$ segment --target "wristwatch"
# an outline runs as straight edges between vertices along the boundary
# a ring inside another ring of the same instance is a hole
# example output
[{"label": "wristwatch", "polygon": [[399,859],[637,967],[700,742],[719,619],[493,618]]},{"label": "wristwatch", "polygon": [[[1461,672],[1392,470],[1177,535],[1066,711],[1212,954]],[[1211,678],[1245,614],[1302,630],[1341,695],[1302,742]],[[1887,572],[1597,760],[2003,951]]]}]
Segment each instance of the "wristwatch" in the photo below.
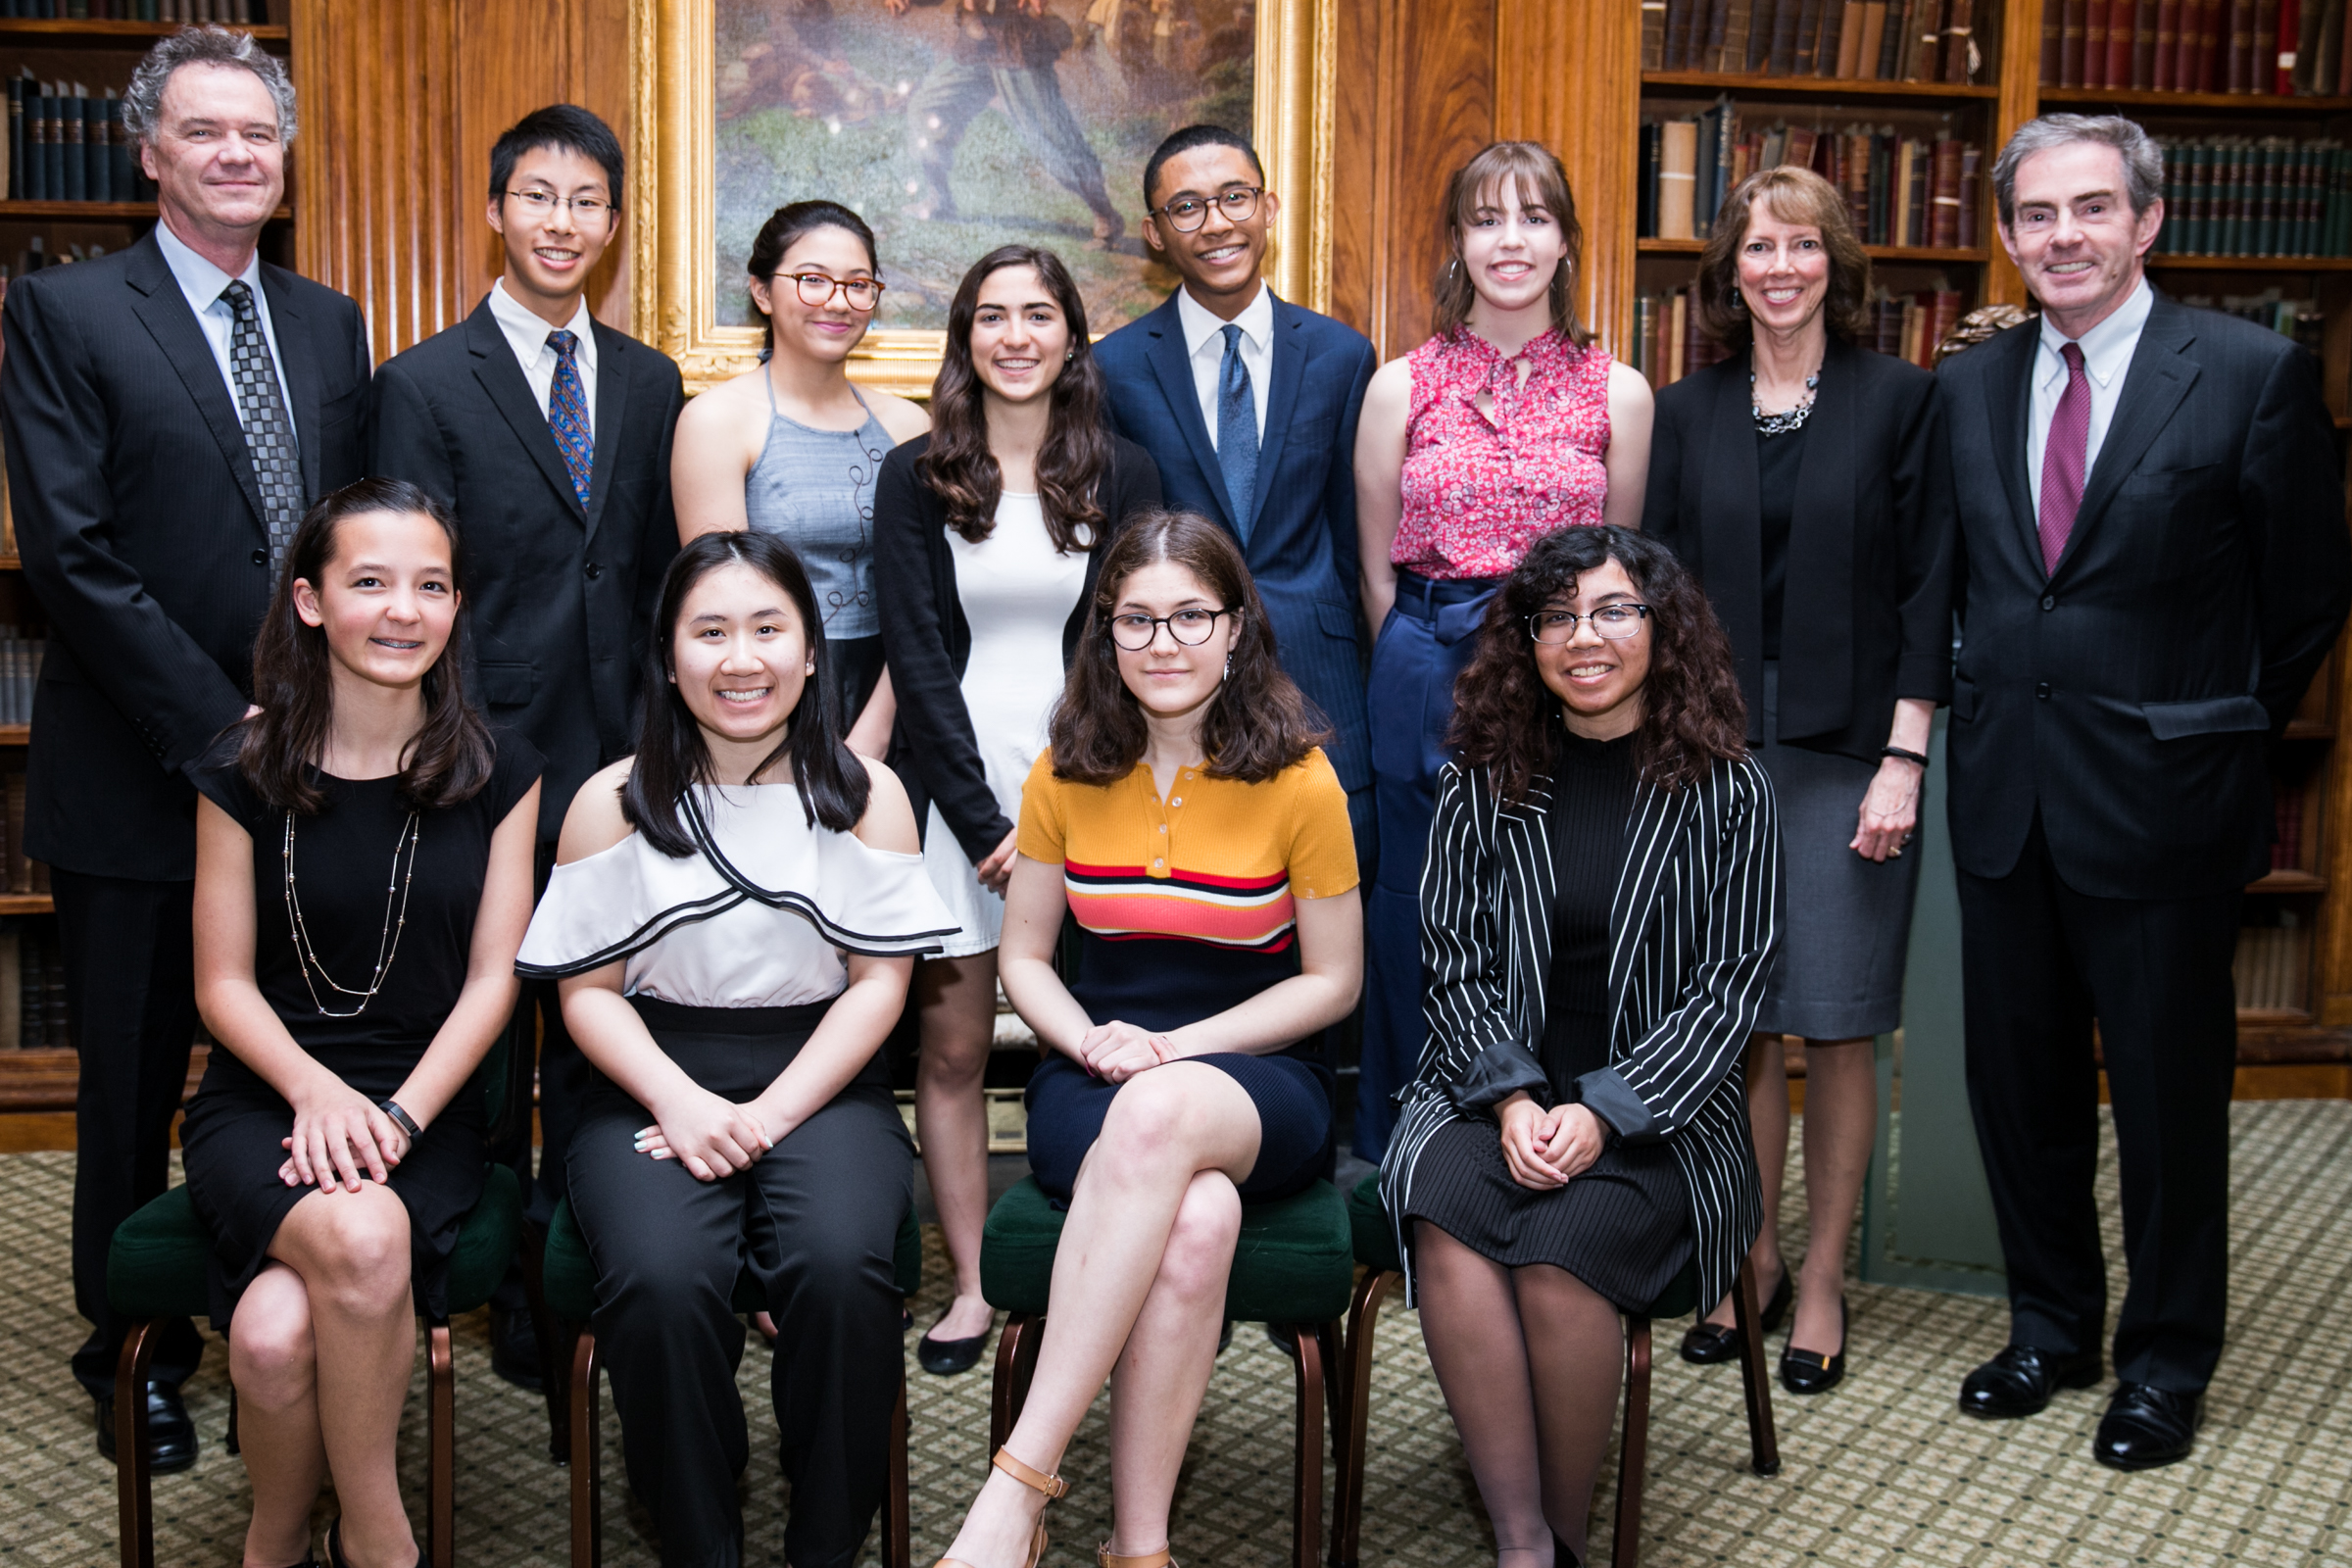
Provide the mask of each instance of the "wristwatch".
[{"label": "wristwatch", "polygon": [[412,1141],[420,1138],[423,1130],[404,1108],[394,1100],[387,1098],[378,1102],[379,1107]]}]

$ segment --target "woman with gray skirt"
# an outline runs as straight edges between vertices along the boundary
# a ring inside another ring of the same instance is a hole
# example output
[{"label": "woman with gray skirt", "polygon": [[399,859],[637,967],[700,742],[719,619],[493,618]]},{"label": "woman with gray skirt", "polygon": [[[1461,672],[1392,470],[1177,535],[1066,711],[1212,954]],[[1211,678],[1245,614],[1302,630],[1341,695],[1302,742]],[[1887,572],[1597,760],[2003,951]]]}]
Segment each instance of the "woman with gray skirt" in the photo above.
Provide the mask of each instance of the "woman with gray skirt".
[{"label": "woman with gray skirt", "polygon": [[[1777,792],[1786,860],[1784,947],[1749,1051],[1746,1087],[1764,1191],[1765,1222],[1752,1250],[1768,1332],[1786,1316],[1792,1290],[1776,1230],[1789,1117],[1782,1036],[1801,1037],[1806,1051],[1805,1164],[1811,1227],[1781,1381],[1793,1394],[1825,1393],[1845,1374],[1844,1258],[1879,1114],[1872,1038],[1898,1027],[1918,860],[1904,853],[1918,822],[1934,708],[1949,700],[1955,526],[1940,393],[1931,372],[1861,346],[1871,269],[1838,191],[1811,172],[1783,166],[1743,179],[1727,200],[1698,265],[1703,325],[1737,353],[1660,393],[1642,529],[1675,551],[1703,583],[1732,642],[1748,710],[1748,740]],[[1685,1336],[1683,1357],[1709,1364],[1737,1353],[1728,1298]]]}]

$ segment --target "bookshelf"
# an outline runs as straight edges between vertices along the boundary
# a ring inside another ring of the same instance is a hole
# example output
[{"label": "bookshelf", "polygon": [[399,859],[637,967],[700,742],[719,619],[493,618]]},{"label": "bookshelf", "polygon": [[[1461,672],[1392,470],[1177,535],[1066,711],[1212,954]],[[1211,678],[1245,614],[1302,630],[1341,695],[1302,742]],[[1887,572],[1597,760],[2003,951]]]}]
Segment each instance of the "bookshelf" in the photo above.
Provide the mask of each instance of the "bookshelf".
[{"label": "bookshelf", "polygon": [[[1702,114],[1728,100],[1738,116],[1734,138],[1778,123],[1829,131],[1861,126],[1914,137],[1931,127],[1983,149],[1970,246],[1870,246],[1875,283],[1892,292],[1940,290],[1958,294],[1961,312],[1988,303],[2031,304],[2023,281],[1999,244],[1989,172],[1997,148],[2018,125],[2047,110],[2127,115],[2169,143],[2352,143],[2352,61],[2346,0],[2301,0],[2298,38],[2254,40],[2255,0],[2206,0],[2221,29],[2209,68],[2174,39],[2166,75],[2153,37],[2140,35],[2163,13],[2201,15],[2189,0],[1911,0],[1914,18],[1934,12],[1935,69],[1839,71],[1857,50],[1822,74],[1818,32],[1812,74],[1771,67],[1771,41],[1740,58],[1734,46],[1786,5],[1818,19],[1867,17],[1873,6],[1834,0],[1611,0],[1617,27],[1606,41],[1614,66],[1641,83],[1637,111],[1619,123],[1616,166],[1635,172],[1626,197],[1587,220],[1590,267],[1635,278],[1635,287],[1591,284],[1602,337],[1620,357],[1642,364],[1641,302],[1690,284],[1703,238],[1658,238],[1642,125]],[[2335,758],[2339,705],[2352,700],[2352,660],[2339,645],[2273,754],[2281,828],[2272,870],[2249,886],[2237,962],[2241,1064],[2343,1061],[2352,1027],[2352,772]],[[2191,302],[2298,320],[2296,334],[2317,352],[2342,457],[2352,426],[2352,255],[2152,255],[2147,269],[2158,288]],[[2090,84],[2091,30],[2102,26],[2110,48]],[[1684,55],[1672,55],[1673,24],[1693,17]],[[2069,26],[2084,29],[2075,74],[2068,71]],[[2335,196],[2352,202],[2351,155]],[[2323,204],[2329,193],[2324,171],[2310,189]],[[2189,81],[2189,90],[2155,87],[2157,79]],[[2231,20],[2247,34],[2229,51]],[[2307,44],[2324,36],[2326,67]],[[1955,57],[1953,22],[1968,29]]]}]

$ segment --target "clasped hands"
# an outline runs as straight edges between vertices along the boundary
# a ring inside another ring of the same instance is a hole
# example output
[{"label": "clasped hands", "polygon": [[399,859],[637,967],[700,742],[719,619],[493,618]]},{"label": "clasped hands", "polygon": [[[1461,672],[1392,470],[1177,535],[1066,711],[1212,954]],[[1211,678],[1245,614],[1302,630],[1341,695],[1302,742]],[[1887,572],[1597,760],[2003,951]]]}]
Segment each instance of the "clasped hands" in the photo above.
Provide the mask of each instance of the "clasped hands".
[{"label": "clasped hands", "polygon": [[1501,1147],[1510,1175],[1523,1187],[1537,1191],[1554,1190],[1591,1167],[1602,1150],[1606,1138],[1597,1116],[1582,1103],[1567,1103],[1547,1111],[1522,1090],[1496,1107]]},{"label": "clasped hands", "polygon": [[337,1078],[295,1102],[293,1130],[280,1144],[289,1153],[279,1168],[278,1177],[287,1186],[315,1186],[324,1191],[359,1192],[364,1179],[384,1184],[411,1147],[411,1140],[375,1102]]},{"label": "clasped hands", "polygon": [[1120,1085],[1153,1067],[1176,1059],[1182,1054],[1168,1034],[1154,1034],[1124,1021],[1114,1020],[1093,1027],[1081,1038],[1076,1054],[1080,1063],[1093,1076]]},{"label": "clasped hands", "polygon": [[789,1130],[782,1115],[762,1097],[739,1103],[691,1084],[655,1108],[657,1122],[636,1132],[633,1150],[658,1160],[677,1159],[699,1181],[713,1182],[747,1169],[779,1142]]}]

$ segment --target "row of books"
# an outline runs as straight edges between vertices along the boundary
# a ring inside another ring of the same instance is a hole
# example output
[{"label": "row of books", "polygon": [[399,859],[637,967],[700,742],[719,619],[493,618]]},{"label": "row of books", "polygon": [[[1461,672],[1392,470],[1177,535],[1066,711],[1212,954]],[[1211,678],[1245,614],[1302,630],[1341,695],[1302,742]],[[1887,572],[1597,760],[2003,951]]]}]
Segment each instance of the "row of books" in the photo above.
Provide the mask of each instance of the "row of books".
[{"label": "row of books", "polygon": [[[106,246],[93,242],[85,245],[77,242],[53,247],[41,234],[33,234],[18,253],[13,263],[0,264],[0,299],[4,299],[6,280],[46,267],[95,259],[107,254]],[[0,554],[13,554],[13,551],[0,551]]]},{"label": "row of books", "polygon": [[1865,244],[1970,249],[1978,244],[1983,158],[1981,147],[1949,136],[1905,135],[1891,127],[1851,126],[1836,128],[1745,123],[1728,97],[1700,115],[1651,122],[1642,126],[1637,220],[1640,238],[1704,239],[1732,187],[1756,171],[1786,166],[1812,169],[1844,193],[1855,228]]},{"label": "row of books", "polygon": [[2284,334],[2315,355],[2323,355],[2325,318],[2318,301],[2307,298],[2285,298],[2281,289],[2274,287],[2254,296],[2224,295],[2220,297],[2186,294],[2180,296],[2180,303],[2237,316]]},{"label": "row of books", "polygon": [[[2236,1007],[2243,1010],[2305,1011],[2308,933],[2299,923],[2275,926],[2247,926],[2240,929],[2232,966]],[[2290,911],[2283,918],[2294,919]]]},{"label": "row of books", "polygon": [[2352,58],[2345,55],[2345,0],[2044,0],[2039,72],[2044,86],[2269,95],[2336,94],[2352,79]]},{"label": "row of books", "polygon": [[180,23],[214,22],[240,24],[266,24],[269,21],[268,0],[0,0],[0,17],[33,19],[81,20],[113,20]]},{"label": "row of books", "polygon": [[2341,257],[2352,255],[2352,150],[2329,138],[2296,142],[2280,137],[2212,136],[2195,140],[2164,140],[2166,220],[2154,246],[2155,254],[2266,257]]},{"label": "row of books", "polygon": [[1702,72],[1854,79],[1964,82],[1984,79],[1985,62],[1973,34],[1978,0],[1642,0],[1642,63],[1644,71]]},{"label": "row of books", "polygon": [[46,638],[25,638],[16,626],[0,625],[0,725],[20,725],[31,722],[32,699],[45,652]]},{"label": "row of books", "polygon": [[0,1050],[71,1050],[72,1042],[63,968],[54,921],[16,921],[0,923]]},{"label": "row of books", "polygon": [[17,894],[46,894],[50,892],[48,868],[44,863],[30,859],[25,853],[24,835],[26,810],[26,775],[20,767],[0,773],[0,872],[5,874],[5,892]]},{"label": "row of books", "polygon": [[136,168],[131,140],[122,119],[122,102],[112,89],[95,98],[79,83],[40,83],[27,74],[9,80],[6,130],[9,197],[14,200],[95,202],[150,200],[155,188]]},{"label": "row of books", "polygon": [[[1660,388],[1725,358],[1727,352],[1699,329],[1695,284],[1637,296],[1634,367]],[[1880,351],[1933,369],[1936,346],[1955,328],[1962,313],[1963,297],[1957,290],[1942,289],[1897,294],[1880,289],[1869,303],[1871,321],[1866,342]]]}]

